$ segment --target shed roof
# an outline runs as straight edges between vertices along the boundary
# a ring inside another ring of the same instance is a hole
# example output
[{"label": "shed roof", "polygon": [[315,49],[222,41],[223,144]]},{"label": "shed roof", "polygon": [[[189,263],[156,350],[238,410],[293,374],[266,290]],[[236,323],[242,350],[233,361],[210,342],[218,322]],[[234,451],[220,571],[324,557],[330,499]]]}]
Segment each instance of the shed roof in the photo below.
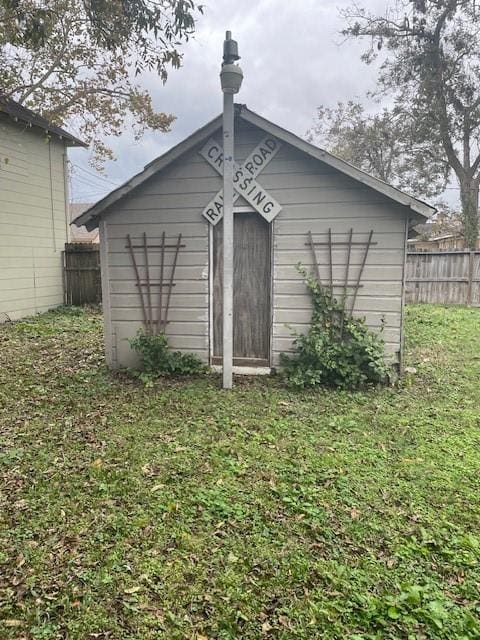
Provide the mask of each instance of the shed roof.
[{"label": "shed roof", "polygon": [[52,134],[64,140],[68,146],[77,146],[88,147],[85,143],[64,129],[54,125],[45,118],[25,107],[11,98],[4,95],[0,94],[0,112],[5,114],[15,121],[23,122],[31,126],[40,128],[47,132]]},{"label": "shed roof", "polygon": [[[428,218],[435,213],[436,209],[424,202],[372,176],[332,154],[306,141],[289,131],[253,112],[244,105],[235,104],[235,116],[263,130],[312,157],[331,166],[346,175],[366,185],[390,199],[409,208],[421,218]],[[89,229],[96,228],[101,214],[155,174],[159,172],[221,128],[222,124],[221,114],[161,156],[146,165],[142,171],[114,190],[73,221],[78,226],[84,225]]]}]

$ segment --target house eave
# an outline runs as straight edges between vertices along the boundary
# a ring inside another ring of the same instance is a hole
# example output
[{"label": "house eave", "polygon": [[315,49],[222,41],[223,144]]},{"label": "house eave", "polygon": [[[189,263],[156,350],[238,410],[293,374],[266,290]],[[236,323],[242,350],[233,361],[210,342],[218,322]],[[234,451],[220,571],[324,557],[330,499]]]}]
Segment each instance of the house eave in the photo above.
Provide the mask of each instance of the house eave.
[{"label": "house eave", "polygon": [[10,98],[0,95],[0,116],[2,114],[13,122],[23,124],[30,128],[35,128],[44,131],[47,135],[51,135],[60,140],[67,146],[87,148],[88,146],[86,143],[64,129],[55,125],[39,115]]}]

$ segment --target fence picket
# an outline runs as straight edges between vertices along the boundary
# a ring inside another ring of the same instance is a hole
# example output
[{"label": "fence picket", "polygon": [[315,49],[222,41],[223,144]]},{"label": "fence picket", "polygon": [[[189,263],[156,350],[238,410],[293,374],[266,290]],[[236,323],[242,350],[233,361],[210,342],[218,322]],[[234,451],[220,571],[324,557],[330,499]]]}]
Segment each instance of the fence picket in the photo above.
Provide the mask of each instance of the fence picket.
[{"label": "fence picket", "polygon": [[406,288],[406,303],[412,303],[454,304],[463,305],[480,306],[480,251],[456,250],[458,251],[446,250],[442,251],[413,251],[407,253]]},{"label": "fence picket", "polygon": [[101,300],[101,286],[100,267],[99,246],[83,243],[66,243],[63,255],[63,262],[64,302],[68,305],[98,304]]}]

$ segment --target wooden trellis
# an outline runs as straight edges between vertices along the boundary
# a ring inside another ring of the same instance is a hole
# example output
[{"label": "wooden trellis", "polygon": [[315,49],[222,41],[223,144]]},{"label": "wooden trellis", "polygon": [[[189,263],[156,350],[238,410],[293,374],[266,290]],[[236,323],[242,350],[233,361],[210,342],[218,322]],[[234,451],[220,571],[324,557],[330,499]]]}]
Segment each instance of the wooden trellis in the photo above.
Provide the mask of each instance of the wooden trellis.
[{"label": "wooden trellis", "polygon": [[[144,329],[150,334],[164,333],[167,325],[172,290],[175,285],[174,278],[180,249],[186,246],[181,243],[182,233],[178,237],[175,244],[167,244],[165,232],[162,233],[161,244],[148,244],[146,235],[144,231],[141,244],[133,244],[131,236],[127,234],[127,245],[131,258],[134,270],[141,303]],[[159,280],[151,280],[151,274],[149,250],[160,251],[160,259]],[[141,249],[144,259],[144,278],[141,277],[141,269],[138,264],[135,249]],[[167,273],[168,269],[165,263],[165,254],[171,250],[174,254],[169,277]],[[159,288],[157,300],[154,300],[156,287]]]},{"label": "wooden trellis", "polygon": [[[367,241],[353,241],[353,229],[350,229],[346,241],[333,241],[331,228],[326,232],[327,237],[326,241],[315,241],[311,231],[308,232],[308,242],[305,244],[311,249],[316,278],[320,286],[329,288],[331,296],[334,297],[334,289],[341,289],[341,294],[340,303],[342,307],[341,323],[342,331],[345,317],[346,314],[352,315],[353,313],[359,288],[362,288],[361,280],[369,251],[370,247],[378,243],[372,242],[373,230],[370,230]],[[333,270],[335,266],[342,266],[343,263],[335,265],[333,261],[333,249],[337,247],[344,247],[346,255],[344,276],[342,280],[333,280]],[[317,256],[316,247],[322,247],[327,248],[328,258],[328,265],[327,283],[323,283],[321,277],[320,267]],[[354,276],[351,261],[352,247],[359,247],[364,249],[363,256],[356,277]],[[349,309],[347,307],[347,299],[349,291],[353,292]]]}]

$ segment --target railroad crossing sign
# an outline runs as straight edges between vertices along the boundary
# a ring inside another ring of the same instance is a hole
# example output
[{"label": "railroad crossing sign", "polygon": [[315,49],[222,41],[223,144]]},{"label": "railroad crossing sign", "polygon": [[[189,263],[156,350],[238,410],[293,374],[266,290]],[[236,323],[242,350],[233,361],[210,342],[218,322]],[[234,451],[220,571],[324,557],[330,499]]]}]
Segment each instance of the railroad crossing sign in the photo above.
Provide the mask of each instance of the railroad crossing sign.
[{"label": "railroad crossing sign", "polygon": [[[234,197],[234,202],[241,196],[270,223],[281,211],[281,207],[256,180],[257,176],[276,154],[282,144],[274,138],[267,136],[259,144],[248,157],[241,166],[236,163],[234,165],[234,176],[233,180],[235,192]],[[215,140],[209,139],[200,152],[203,158],[221,175],[223,174],[223,149]],[[221,189],[205,208],[202,214],[212,225],[216,225],[223,216],[223,189]]]}]

